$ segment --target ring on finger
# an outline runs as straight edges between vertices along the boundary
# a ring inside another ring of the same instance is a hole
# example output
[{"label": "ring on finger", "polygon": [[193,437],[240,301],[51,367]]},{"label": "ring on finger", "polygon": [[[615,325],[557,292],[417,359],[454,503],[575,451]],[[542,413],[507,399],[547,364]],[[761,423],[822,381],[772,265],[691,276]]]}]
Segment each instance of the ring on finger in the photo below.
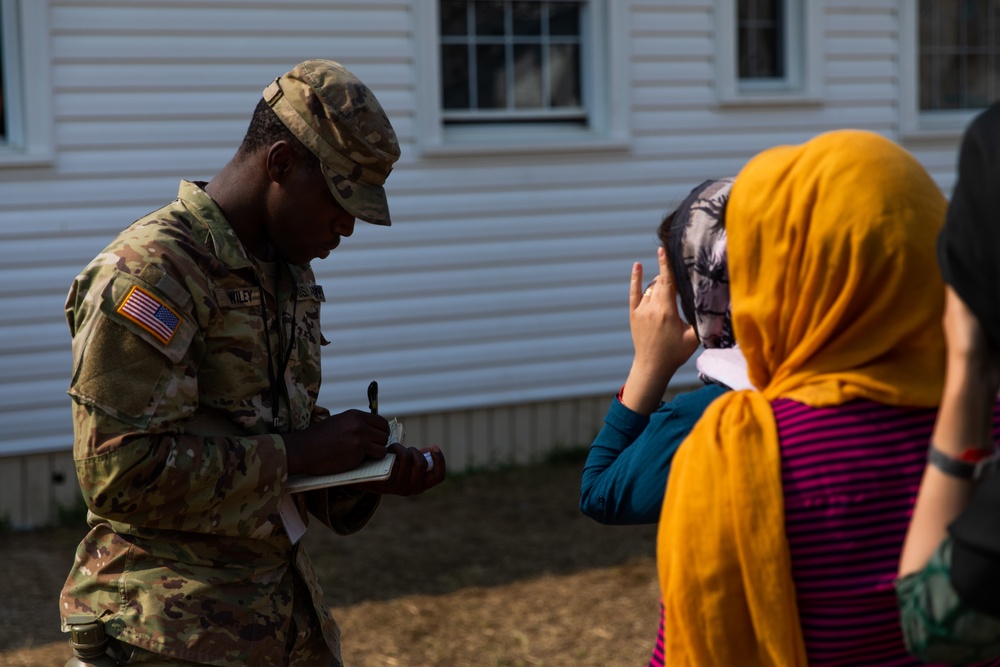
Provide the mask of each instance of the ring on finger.
[{"label": "ring on finger", "polygon": [[648,287],[644,292],[644,296],[650,296],[652,293],[652,287]]}]

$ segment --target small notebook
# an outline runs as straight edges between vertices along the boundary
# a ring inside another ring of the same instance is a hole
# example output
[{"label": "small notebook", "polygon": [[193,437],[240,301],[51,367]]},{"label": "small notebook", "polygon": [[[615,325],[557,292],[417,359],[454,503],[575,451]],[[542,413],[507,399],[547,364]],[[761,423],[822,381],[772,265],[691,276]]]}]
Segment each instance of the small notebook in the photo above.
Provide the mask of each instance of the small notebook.
[{"label": "small notebook", "polygon": [[[290,475],[287,482],[287,492],[296,493],[317,489],[363,482],[383,480],[389,478],[395,458],[395,453],[389,452],[381,459],[368,459],[359,466],[349,471],[327,475]],[[389,421],[390,433],[388,444],[398,443],[402,444],[404,440],[403,426],[394,418]]]}]

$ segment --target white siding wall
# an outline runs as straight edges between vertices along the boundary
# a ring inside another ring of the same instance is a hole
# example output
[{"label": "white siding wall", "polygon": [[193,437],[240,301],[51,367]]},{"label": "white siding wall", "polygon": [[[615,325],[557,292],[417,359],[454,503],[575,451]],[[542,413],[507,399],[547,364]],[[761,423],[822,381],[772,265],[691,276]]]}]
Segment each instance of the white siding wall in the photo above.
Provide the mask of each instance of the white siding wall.
[{"label": "white siding wall", "polygon": [[[155,1],[52,0],[50,11],[55,153],[51,167],[0,168],[0,447],[0,509],[27,494],[14,481],[36,457],[14,462],[13,455],[67,452],[71,445],[68,397],[69,341],[61,307],[75,273],[127,223],[174,197],[179,178],[208,179],[231,157],[264,84],[304,58],[327,57],[342,61],[373,88],[396,126],[404,154],[387,185],[395,224],[389,230],[359,223],[355,236],[315,268],[330,300],[323,313],[328,349],[321,402],[334,410],[363,406],[368,380],[379,379],[383,411],[408,418],[413,441],[444,443],[458,468],[506,460],[516,444],[487,445],[489,432],[500,443],[517,442],[517,428],[534,429],[526,459],[550,446],[539,424],[558,414],[587,428],[561,432],[583,445],[591,437],[606,403],[626,374],[631,354],[625,295],[632,261],[655,270],[655,228],[662,214],[705,178],[734,174],[754,153],[777,143],[800,142],[829,128],[856,127],[883,133],[911,148],[945,188],[951,187],[958,134],[919,139],[899,136],[898,2],[891,0],[822,1],[822,102],[811,106],[717,106],[713,3],[709,0],[611,0],[614,11],[629,12],[628,79],[632,146],[624,150],[529,156],[422,157],[416,144],[418,97],[438,92],[418,89],[414,4],[433,0],[297,2],[287,6],[276,0]],[[47,474],[66,466],[57,455]],[[694,380],[689,369],[674,384]]]}]

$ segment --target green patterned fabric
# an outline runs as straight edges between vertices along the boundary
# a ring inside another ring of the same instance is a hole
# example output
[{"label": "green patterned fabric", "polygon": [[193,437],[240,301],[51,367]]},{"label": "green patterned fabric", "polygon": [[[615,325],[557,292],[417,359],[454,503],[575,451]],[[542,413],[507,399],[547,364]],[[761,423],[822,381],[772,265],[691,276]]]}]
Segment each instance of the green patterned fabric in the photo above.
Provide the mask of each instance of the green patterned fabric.
[{"label": "green patterned fabric", "polygon": [[1000,657],[1000,619],[974,610],[963,602],[951,584],[950,575],[952,538],[948,537],[941,543],[929,562],[921,571],[910,574],[897,580],[896,587],[904,639],[911,654],[926,662],[945,662],[951,664],[963,664]]}]

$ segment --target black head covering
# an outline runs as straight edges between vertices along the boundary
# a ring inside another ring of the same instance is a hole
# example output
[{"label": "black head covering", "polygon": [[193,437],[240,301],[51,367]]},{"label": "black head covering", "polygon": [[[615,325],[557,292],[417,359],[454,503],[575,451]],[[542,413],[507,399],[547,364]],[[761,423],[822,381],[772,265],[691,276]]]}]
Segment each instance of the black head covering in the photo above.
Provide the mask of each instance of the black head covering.
[{"label": "black head covering", "polygon": [[979,115],[966,130],[960,151],[957,182],[949,206],[946,221],[938,240],[938,257],[944,279],[962,299],[976,316],[994,345],[1000,345],[1000,102]]}]

